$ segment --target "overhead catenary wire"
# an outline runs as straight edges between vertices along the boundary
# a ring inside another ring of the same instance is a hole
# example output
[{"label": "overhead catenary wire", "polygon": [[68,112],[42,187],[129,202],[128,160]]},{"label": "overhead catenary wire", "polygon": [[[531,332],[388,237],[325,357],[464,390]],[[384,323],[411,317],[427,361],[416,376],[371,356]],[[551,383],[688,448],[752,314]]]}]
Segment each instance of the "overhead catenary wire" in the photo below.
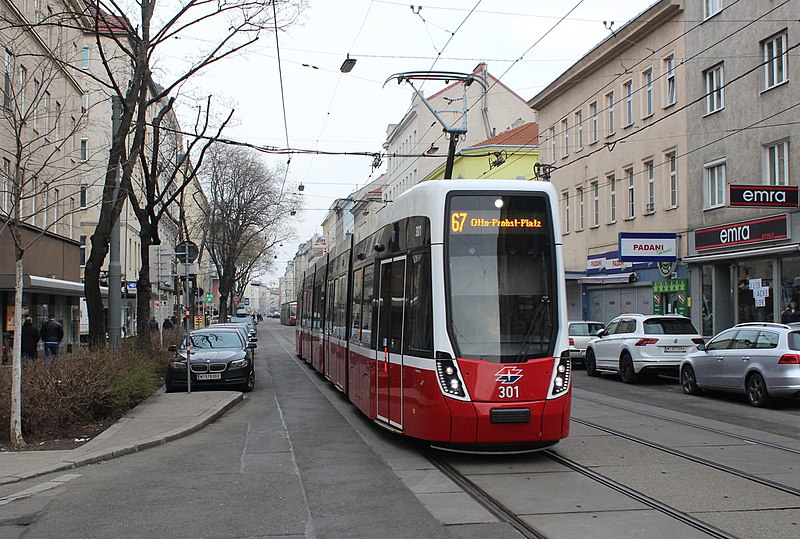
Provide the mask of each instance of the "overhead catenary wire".
[{"label": "overhead catenary wire", "polygon": [[[276,3],[274,0],[272,4],[276,46],[277,54],[277,59],[279,79],[281,99],[286,146],[290,147],[288,128],[284,86],[280,50],[280,46],[278,34],[278,22],[276,8]],[[291,162],[291,155],[288,156],[286,163],[286,168],[284,172],[284,177],[281,188],[281,193],[283,193],[286,182],[288,178],[289,170]]]}]

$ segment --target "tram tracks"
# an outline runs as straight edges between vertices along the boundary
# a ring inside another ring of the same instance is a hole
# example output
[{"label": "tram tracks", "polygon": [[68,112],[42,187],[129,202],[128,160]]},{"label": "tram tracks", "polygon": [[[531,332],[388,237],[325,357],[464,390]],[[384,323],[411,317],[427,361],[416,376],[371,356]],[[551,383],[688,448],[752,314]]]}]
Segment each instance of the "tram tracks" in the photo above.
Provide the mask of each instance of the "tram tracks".
[{"label": "tram tracks", "polygon": [[[543,533],[521,516],[510,509],[504,502],[476,484],[443,456],[431,449],[417,443],[417,450],[441,472],[501,521],[508,524],[526,538],[541,538],[550,537]],[[558,454],[553,450],[549,449],[539,453],[564,467],[617,492],[634,501],[644,505],[709,536],[721,539],[736,539],[734,536],[686,513],[670,506],[627,486],[608,478],[577,462]]]}]

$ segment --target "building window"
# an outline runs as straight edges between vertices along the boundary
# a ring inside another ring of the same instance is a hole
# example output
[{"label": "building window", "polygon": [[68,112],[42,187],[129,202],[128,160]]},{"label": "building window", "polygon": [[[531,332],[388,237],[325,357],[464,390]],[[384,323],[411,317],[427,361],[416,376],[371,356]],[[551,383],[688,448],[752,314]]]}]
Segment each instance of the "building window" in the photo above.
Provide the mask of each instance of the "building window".
[{"label": "building window", "polygon": [[608,136],[614,135],[615,130],[615,111],[614,107],[615,103],[614,98],[614,94],[615,93],[611,92],[606,95],[606,100]]},{"label": "building window", "polygon": [[669,152],[666,156],[668,166],[669,180],[668,178],[670,202],[670,208],[676,208],[678,204],[677,196],[678,190],[677,161],[677,156],[675,152]]},{"label": "building window", "polygon": [[598,105],[596,101],[590,104],[589,107],[590,115],[592,143],[598,142],[599,138],[598,113]]},{"label": "building window", "polygon": [[3,90],[3,107],[7,110],[11,110],[12,98],[13,57],[11,52],[7,49],[5,50],[4,65]]},{"label": "building window", "polygon": [[632,168],[625,170],[625,174],[627,179],[627,203],[628,211],[627,218],[631,219],[635,218],[635,195],[634,172]]},{"label": "building window", "polygon": [[644,163],[644,167],[647,181],[647,199],[646,214],[654,213],[655,209],[655,190],[654,167],[653,161],[648,161]]},{"label": "building window", "polygon": [[52,190],[54,195],[53,200],[53,216],[54,214],[53,222],[54,226],[58,228],[58,224],[61,217],[60,212],[60,194],[59,189],[56,188]]},{"label": "building window", "polygon": [[88,139],[84,138],[80,138],[80,160],[83,161],[87,161],[88,159]]},{"label": "building window", "polygon": [[704,19],[708,19],[718,13],[722,8],[722,0],[704,0]]},{"label": "building window", "polygon": [[581,150],[583,146],[583,140],[582,117],[582,111],[576,111],[575,114],[576,141],[576,152]]},{"label": "building window", "polygon": [[665,93],[666,101],[665,106],[669,106],[675,104],[677,99],[676,92],[675,67],[675,58],[671,55],[664,60],[666,77],[666,95]]},{"label": "building window", "polygon": [[43,209],[42,214],[43,220],[43,224],[42,228],[46,230],[49,224],[48,219],[49,206],[50,202],[49,197],[49,191],[46,185],[43,191]]},{"label": "building window", "polygon": [[644,84],[643,84],[645,92],[644,112],[645,118],[653,114],[653,76],[652,71],[653,70],[649,69],[644,72]]},{"label": "building window", "polygon": [[593,199],[592,202],[592,226],[595,227],[599,226],[600,219],[599,210],[599,184],[596,180],[590,184]]},{"label": "building window", "polygon": [[570,233],[570,199],[569,190],[562,192],[563,207],[564,219],[564,233]]},{"label": "building window", "polygon": [[568,130],[569,128],[568,123],[568,119],[564,118],[561,122],[561,127],[563,135],[563,147],[562,154],[565,159],[569,153],[569,134]]},{"label": "building window", "polygon": [[723,75],[723,64],[721,63],[704,72],[706,96],[705,102],[706,104],[706,114],[710,114],[718,111],[724,108],[724,97],[723,88],[724,84]]},{"label": "building window", "polygon": [[770,185],[789,185],[789,141],[785,140],[765,147],[767,176],[766,183]]},{"label": "building window", "polygon": [[585,226],[585,220],[584,216],[585,214],[584,210],[585,206],[584,195],[584,191],[583,187],[577,187],[577,195],[579,207],[578,216],[578,230],[583,230]]},{"label": "building window", "polygon": [[41,88],[40,82],[35,78],[33,80],[33,103],[32,120],[32,124],[33,130],[38,133],[39,129],[39,102],[40,98],[39,95]]},{"label": "building window", "polygon": [[704,165],[705,189],[705,194],[706,198],[704,207],[707,209],[724,206],[725,202],[725,161],[717,161]]},{"label": "building window", "polygon": [[84,268],[86,261],[86,251],[87,235],[80,235],[79,239],[80,245],[80,266]]},{"label": "building window", "polygon": [[19,92],[19,106],[20,114],[26,114],[26,96],[27,74],[27,69],[23,66],[19,66],[19,85],[20,83]]},{"label": "building window", "polygon": [[87,114],[89,109],[89,94],[83,94],[82,98],[81,107],[81,114]]},{"label": "building window", "polygon": [[87,189],[88,189],[86,184],[81,184],[80,187],[79,195],[79,199],[80,207],[82,208],[86,208],[87,206]]},{"label": "building window", "polygon": [[787,50],[788,34],[784,31],[764,41],[762,45],[764,58],[764,67],[765,89],[769,89],[787,81],[788,79],[788,54]]},{"label": "building window", "polygon": [[549,138],[551,150],[550,152],[551,156],[551,163],[555,163],[557,158],[556,143],[556,139],[555,128],[551,127],[549,130]]},{"label": "building window", "polygon": [[633,100],[632,81],[629,81],[623,85],[623,91],[625,98],[625,126],[630,126],[634,123],[633,108]]},{"label": "building window", "polygon": [[44,130],[45,136],[49,136],[50,126],[50,101],[51,97],[49,92],[45,91],[43,98],[43,110],[42,112],[44,120]]},{"label": "building window", "polygon": [[84,46],[82,47],[81,58],[81,66],[83,70],[88,70],[89,68],[89,48],[88,46]]},{"label": "building window", "polygon": [[609,224],[612,224],[616,222],[616,180],[615,175],[611,174],[606,177],[606,183],[609,187]]},{"label": "building window", "polygon": [[2,158],[2,209],[7,216],[10,212],[9,203],[10,198],[11,182],[10,173],[11,175],[11,162],[6,158]]}]

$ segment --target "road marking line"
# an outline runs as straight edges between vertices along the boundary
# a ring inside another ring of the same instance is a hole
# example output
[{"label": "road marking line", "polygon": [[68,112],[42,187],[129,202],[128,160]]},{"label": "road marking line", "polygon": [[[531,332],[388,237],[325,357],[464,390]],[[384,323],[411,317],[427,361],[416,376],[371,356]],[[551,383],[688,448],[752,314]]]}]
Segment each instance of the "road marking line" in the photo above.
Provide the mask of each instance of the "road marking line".
[{"label": "road marking line", "polygon": [[81,476],[81,474],[66,474],[46,482],[35,485],[29,488],[4,497],[0,498],[0,506],[6,505],[17,500],[27,498],[54,488],[56,488],[72,480]]}]

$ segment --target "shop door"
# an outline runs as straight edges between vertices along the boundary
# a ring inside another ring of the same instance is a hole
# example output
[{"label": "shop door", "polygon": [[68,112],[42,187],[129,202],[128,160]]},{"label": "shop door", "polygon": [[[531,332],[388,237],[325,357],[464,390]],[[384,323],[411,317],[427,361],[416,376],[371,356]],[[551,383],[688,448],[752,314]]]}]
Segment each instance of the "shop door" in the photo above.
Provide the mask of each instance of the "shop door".
[{"label": "shop door", "polygon": [[377,389],[377,417],[398,428],[402,428],[402,381],[403,359],[402,352],[404,305],[405,307],[405,272],[406,256],[381,262],[379,293],[377,373],[376,379]]}]

